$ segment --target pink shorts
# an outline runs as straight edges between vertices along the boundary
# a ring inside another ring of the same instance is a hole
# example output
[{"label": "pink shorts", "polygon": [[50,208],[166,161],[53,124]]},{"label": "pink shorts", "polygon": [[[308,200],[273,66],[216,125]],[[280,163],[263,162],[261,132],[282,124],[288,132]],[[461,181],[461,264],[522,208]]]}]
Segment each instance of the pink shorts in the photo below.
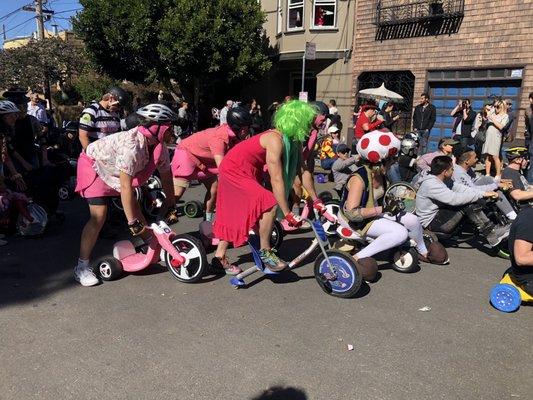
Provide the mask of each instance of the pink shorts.
[{"label": "pink shorts", "polygon": [[120,193],[109,186],[99,177],[93,167],[94,161],[83,152],[78,159],[77,170],[77,185],[75,191],[79,193],[81,197],[88,199],[90,198],[111,197],[120,196]]},{"label": "pink shorts", "polygon": [[173,177],[183,181],[200,180],[208,179],[218,175],[218,168],[208,168],[203,171],[198,168],[196,164],[191,158],[186,150],[177,148],[175,151],[171,164],[171,168]]}]

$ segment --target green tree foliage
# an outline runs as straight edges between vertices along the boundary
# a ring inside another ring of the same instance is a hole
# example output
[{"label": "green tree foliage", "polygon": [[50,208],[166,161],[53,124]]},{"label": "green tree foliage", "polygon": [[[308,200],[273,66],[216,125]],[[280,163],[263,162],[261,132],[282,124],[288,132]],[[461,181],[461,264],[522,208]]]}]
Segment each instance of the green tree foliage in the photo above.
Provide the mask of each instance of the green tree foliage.
[{"label": "green tree foliage", "polygon": [[69,43],[57,38],[48,38],[41,41],[31,40],[27,45],[12,49],[4,50],[0,51],[0,87],[7,88],[11,86],[17,86],[35,88],[41,87],[46,74],[51,82],[64,82],[70,80],[72,76],[78,73],[84,68],[85,62],[83,51]]},{"label": "green tree foliage", "polygon": [[117,79],[127,79],[137,83],[146,83],[156,80],[170,87],[170,81],[175,80],[182,87],[207,87],[216,82],[228,82],[255,80],[270,68],[270,62],[266,54],[262,28],[265,16],[256,0],[113,0],[80,0],[83,10],[74,21],[74,29],[83,39],[92,58],[110,76]]}]

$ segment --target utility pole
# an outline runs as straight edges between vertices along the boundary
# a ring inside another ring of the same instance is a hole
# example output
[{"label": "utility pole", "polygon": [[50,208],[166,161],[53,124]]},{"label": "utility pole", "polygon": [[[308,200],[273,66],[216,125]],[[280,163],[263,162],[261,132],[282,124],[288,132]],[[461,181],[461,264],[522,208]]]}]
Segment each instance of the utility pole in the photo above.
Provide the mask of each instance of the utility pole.
[{"label": "utility pole", "polygon": [[[43,14],[43,0],[35,0],[35,8],[37,27],[37,38],[41,41],[45,39],[44,21]],[[44,95],[48,103],[48,106],[51,112],[52,110],[52,104],[50,84],[49,78],[45,71],[44,76],[44,80],[43,85],[44,91]]]},{"label": "utility pole", "polygon": [[35,0],[35,7],[37,26],[37,35],[39,40],[43,40],[44,38],[44,27],[43,10],[42,6],[43,4],[43,0]]}]

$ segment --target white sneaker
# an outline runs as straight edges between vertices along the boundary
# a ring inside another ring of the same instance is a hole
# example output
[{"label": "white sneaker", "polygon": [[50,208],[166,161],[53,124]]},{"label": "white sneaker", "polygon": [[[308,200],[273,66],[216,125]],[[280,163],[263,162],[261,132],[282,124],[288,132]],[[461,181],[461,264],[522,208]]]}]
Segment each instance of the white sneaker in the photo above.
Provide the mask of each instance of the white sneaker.
[{"label": "white sneaker", "polygon": [[84,267],[76,266],[74,269],[74,274],[75,280],[79,282],[83,286],[93,286],[99,283],[98,279],[92,270],[88,267]]}]

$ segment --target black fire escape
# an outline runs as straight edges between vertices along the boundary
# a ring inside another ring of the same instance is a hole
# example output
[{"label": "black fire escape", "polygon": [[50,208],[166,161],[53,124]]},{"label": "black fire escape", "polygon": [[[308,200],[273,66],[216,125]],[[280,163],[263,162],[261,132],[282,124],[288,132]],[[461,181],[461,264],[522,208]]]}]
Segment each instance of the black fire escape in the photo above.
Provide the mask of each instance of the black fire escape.
[{"label": "black fire escape", "polygon": [[384,41],[382,40],[426,36],[433,36],[446,34],[450,35],[458,32],[464,15],[464,0],[381,0],[377,2],[375,13],[374,23],[377,27],[376,40]]}]

